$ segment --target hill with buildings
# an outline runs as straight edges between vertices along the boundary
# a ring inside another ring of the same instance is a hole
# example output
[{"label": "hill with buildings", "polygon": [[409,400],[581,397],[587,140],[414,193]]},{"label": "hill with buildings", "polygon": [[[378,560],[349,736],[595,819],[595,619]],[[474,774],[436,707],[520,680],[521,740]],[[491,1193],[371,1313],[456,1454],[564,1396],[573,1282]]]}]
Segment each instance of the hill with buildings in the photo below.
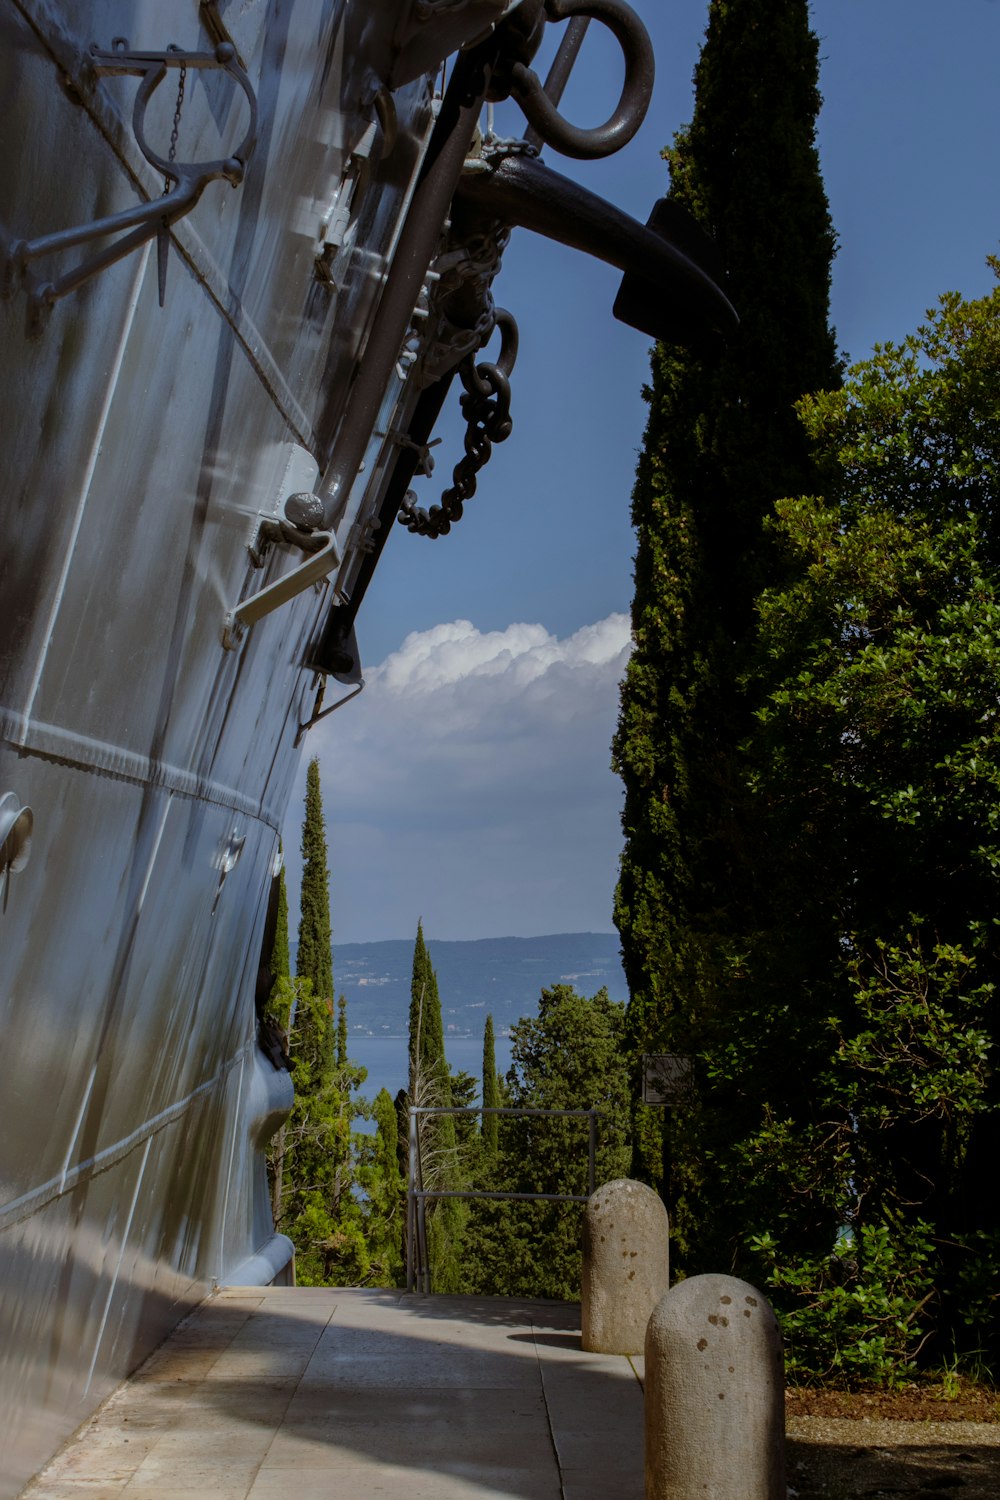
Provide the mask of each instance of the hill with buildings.
[{"label": "hill with buildings", "polygon": [[[508,937],[461,941],[427,941],[431,959],[437,973],[446,1032],[454,1036],[481,1035],[486,1012],[492,1013],[497,1032],[502,1034],[523,1015],[534,1015],[541,989],[563,983],[590,997],[605,985],[612,999],[625,1000],[627,991],[620,960],[617,933],[573,933],[526,938]],[[352,1033],[397,1035],[407,1031],[413,942],[405,939],[337,945],[334,952],[335,990],[347,997]]]}]

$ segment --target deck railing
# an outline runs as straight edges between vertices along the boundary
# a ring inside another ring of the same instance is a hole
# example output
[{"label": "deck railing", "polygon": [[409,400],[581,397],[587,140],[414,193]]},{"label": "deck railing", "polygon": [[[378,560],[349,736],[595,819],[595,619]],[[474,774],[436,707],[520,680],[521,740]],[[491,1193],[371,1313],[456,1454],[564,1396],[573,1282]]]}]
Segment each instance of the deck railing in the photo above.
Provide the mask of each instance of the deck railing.
[{"label": "deck railing", "polygon": [[[469,1106],[409,1106],[409,1139],[406,1234],[406,1283],[408,1292],[431,1293],[431,1271],[427,1250],[426,1201],[446,1198],[515,1201],[539,1201],[585,1203],[596,1189],[596,1165],[597,1121],[602,1115],[597,1109],[551,1109]],[[418,1123],[418,1115],[469,1115],[554,1116],[588,1118],[588,1194],[524,1193],[466,1189],[424,1189]]]}]

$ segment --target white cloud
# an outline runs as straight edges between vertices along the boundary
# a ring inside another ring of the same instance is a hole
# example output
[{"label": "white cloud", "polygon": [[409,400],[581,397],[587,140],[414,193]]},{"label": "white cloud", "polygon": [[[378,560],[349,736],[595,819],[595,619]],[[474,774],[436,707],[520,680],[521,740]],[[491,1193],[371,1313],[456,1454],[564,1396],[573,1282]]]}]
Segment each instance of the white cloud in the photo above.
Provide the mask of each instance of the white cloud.
[{"label": "white cloud", "polygon": [[[358,700],[311,733],[306,752],[319,755],[330,838],[335,930],[342,941],[409,934],[422,914],[427,932],[439,938],[609,928],[619,848],[620,784],[609,768],[609,748],[617,714],[618,688],[630,647],[627,616],[615,614],[560,641],[540,625],[516,623],[501,631],[481,633],[469,621],[456,621],[410,635],[386,661],[366,673],[366,689]],[[301,800],[296,799],[285,845],[296,846]]]}]

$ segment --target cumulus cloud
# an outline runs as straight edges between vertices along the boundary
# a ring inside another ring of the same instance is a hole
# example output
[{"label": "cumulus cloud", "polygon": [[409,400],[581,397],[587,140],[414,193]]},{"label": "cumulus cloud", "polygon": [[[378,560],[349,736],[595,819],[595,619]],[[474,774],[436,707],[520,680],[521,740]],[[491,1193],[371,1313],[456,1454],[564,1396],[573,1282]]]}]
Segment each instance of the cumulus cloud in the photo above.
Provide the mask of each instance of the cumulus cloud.
[{"label": "cumulus cloud", "polygon": [[[386,661],[366,673],[366,689],[359,699],[312,732],[307,749],[319,759],[330,832],[335,927],[342,941],[409,934],[422,914],[427,931],[440,938],[609,928],[619,846],[620,785],[609,769],[609,747],[617,712],[617,691],[631,645],[627,617],[615,614],[560,640],[538,624],[515,623],[500,631],[482,632],[463,619],[410,635]],[[285,844],[297,844],[298,800]]]}]

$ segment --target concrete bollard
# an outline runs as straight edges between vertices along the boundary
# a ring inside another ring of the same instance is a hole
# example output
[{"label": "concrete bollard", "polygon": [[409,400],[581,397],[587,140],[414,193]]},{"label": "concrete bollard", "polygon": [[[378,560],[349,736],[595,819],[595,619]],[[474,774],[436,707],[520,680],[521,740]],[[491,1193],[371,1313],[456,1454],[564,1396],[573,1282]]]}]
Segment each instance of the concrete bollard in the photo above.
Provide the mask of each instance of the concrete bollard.
[{"label": "concrete bollard", "polygon": [[772,1309],[760,1292],[741,1280],[723,1275],[699,1275],[679,1283],[660,1300],[648,1324],[645,1347],[646,1500],[786,1500],[784,1449],[784,1382],[781,1338]]},{"label": "concrete bollard", "polygon": [[667,1211],[657,1194],[642,1183],[620,1178],[601,1186],[589,1199],[584,1211],[581,1295],[582,1346],[585,1351],[620,1354],[641,1354],[649,1316],[669,1286],[669,1244]]}]

